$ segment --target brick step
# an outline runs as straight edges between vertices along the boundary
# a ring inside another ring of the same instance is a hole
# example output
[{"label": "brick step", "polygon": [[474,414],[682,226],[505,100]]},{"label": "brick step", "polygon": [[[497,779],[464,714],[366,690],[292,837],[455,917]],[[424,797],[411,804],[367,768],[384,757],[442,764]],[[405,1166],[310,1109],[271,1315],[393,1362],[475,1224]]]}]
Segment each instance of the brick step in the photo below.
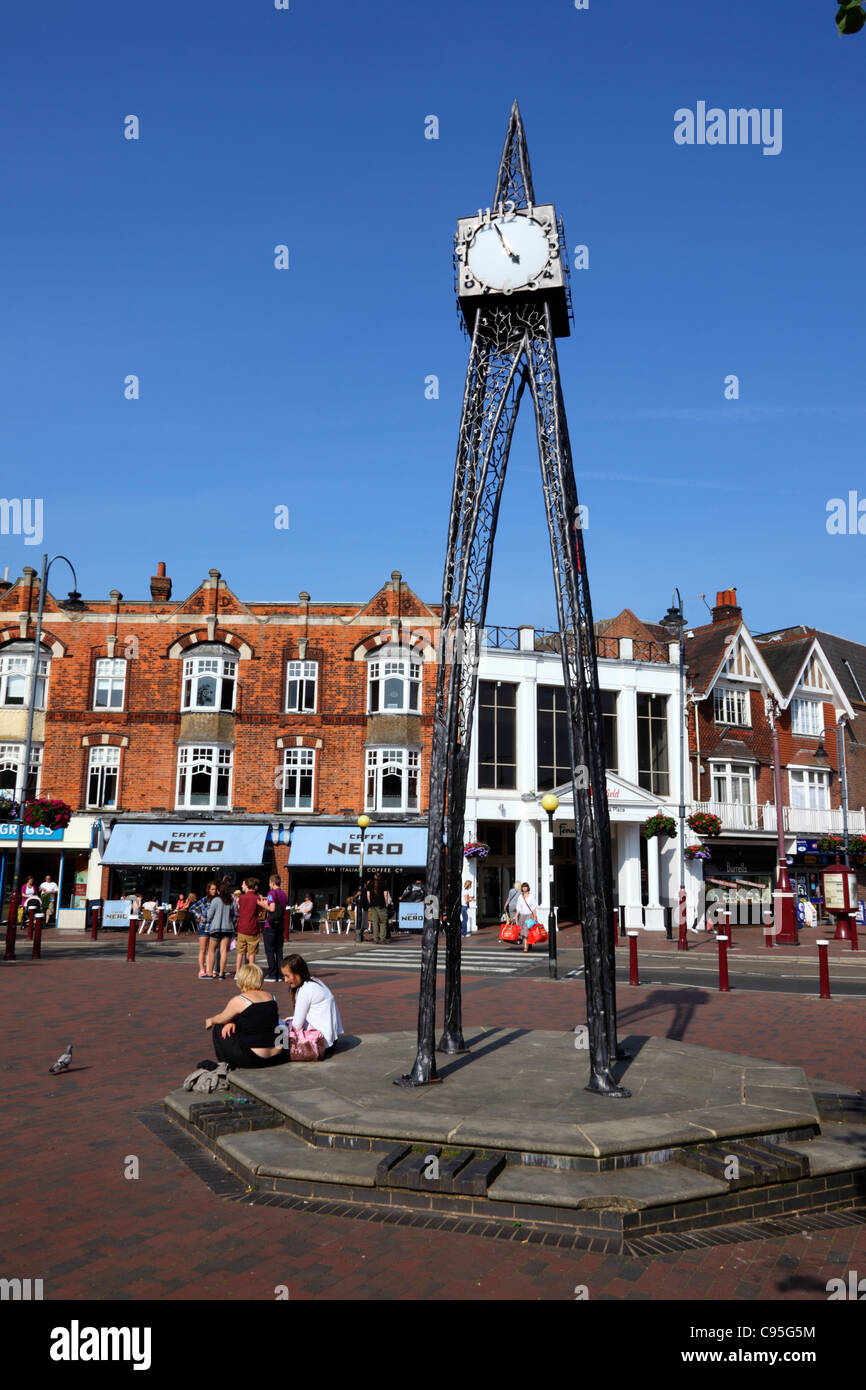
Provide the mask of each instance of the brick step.
[{"label": "brick step", "polygon": [[656,1206],[670,1207],[707,1198],[723,1197],[729,1190],[725,1182],[676,1162],[670,1161],[593,1173],[538,1166],[509,1166],[494,1180],[487,1193],[492,1202],[536,1204],[549,1208],[565,1208],[591,1210],[605,1208],[615,1211],[637,1211]]},{"label": "brick step", "polygon": [[[715,1143],[686,1147],[677,1154],[677,1162],[695,1171],[704,1173],[725,1184],[731,1190],[762,1186],[779,1182],[793,1181],[809,1176],[809,1162],[799,1150],[790,1145],[778,1145],[754,1139]],[[735,1175],[732,1175],[732,1159],[736,1161]]]}]

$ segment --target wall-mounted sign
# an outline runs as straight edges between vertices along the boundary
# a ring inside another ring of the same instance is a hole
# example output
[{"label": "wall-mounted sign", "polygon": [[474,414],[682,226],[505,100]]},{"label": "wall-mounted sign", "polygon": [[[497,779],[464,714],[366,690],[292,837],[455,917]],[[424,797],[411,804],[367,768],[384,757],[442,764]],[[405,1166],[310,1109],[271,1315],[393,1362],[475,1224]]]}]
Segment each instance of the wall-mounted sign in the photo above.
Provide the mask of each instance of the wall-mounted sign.
[{"label": "wall-mounted sign", "polygon": [[[290,868],[336,865],[346,867],[359,867],[361,852],[361,833],[359,829],[337,826],[297,826],[292,833],[289,863]],[[393,825],[381,828],[371,826],[366,832],[363,843],[364,867],[372,872],[378,867],[406,866],[417,867],[426,865],[427,845],[427,828]]]},{"label": "wall-mounted sign", "polygon": [[267,825],[181,824],[154,824],[129,823],[115,825],[102,860],[104,864],[176,867],[249,866],[262,864]]},{"label": "wall-mounted sign", "polygon": [[[54,829],[44,826],[24,826],[23,833],[24,843],[52,841],[62,841],[64,837],[64,829]],[[18,822],[0,822],[0,842],[17,841],[18,829]]]}]

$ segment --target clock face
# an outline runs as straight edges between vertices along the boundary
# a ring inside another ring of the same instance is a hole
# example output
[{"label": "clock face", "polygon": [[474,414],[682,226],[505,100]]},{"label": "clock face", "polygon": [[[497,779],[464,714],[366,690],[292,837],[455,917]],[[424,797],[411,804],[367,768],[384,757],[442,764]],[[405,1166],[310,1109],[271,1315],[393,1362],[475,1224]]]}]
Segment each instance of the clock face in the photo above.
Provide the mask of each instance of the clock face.
[{"label": "clock face", "polygon": [[530,283],[543,271],[551,256],[547,234],[540,224],[530,216],[506,213],[481,224],[468,247],[466,262],[471,273],[482,283],[497,291],[508,293]]}]

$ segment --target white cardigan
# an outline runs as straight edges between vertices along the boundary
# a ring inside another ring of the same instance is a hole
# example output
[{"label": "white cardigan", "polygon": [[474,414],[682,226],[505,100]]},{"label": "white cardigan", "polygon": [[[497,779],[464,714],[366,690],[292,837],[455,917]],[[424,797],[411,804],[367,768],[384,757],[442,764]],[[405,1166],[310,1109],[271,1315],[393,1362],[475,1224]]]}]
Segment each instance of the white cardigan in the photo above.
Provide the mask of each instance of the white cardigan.
[{"label": "white cardigan", "polygon": [[324,1036],[327,1047],[331,1047],[337,1038],[343,1034],[342,1024],[334,996],[329,989],[316,979],[312,979],[300,986],[295,997],[294,1012],[291,1022],[297,1030],[305,1028],[316,1028]]}]

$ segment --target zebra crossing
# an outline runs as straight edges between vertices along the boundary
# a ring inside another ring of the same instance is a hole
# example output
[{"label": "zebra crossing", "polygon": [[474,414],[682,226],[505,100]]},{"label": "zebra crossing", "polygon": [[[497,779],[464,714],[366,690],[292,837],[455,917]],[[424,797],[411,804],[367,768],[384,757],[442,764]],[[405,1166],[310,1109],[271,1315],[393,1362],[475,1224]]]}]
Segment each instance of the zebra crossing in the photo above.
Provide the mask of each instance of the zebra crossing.
[{"label": "zebra crossing", "polygon": [[[325,966],[363,970],[392,970],[408,973],[418,972],[421,962],[420,939],[399,937],[384,945],[371,943],[351,948],[326,953],[321,951],[307,961],[310,967],[321,967]],[[505,976],[523,973],[539,964],[543,953],[539,950],[527,954],[505,946],[464,949],[461,954],[461,971],[463,975],[474,974]],[[445,953],[444,942],[440,942],[437,958],[437,973],[445,970]]]}]

